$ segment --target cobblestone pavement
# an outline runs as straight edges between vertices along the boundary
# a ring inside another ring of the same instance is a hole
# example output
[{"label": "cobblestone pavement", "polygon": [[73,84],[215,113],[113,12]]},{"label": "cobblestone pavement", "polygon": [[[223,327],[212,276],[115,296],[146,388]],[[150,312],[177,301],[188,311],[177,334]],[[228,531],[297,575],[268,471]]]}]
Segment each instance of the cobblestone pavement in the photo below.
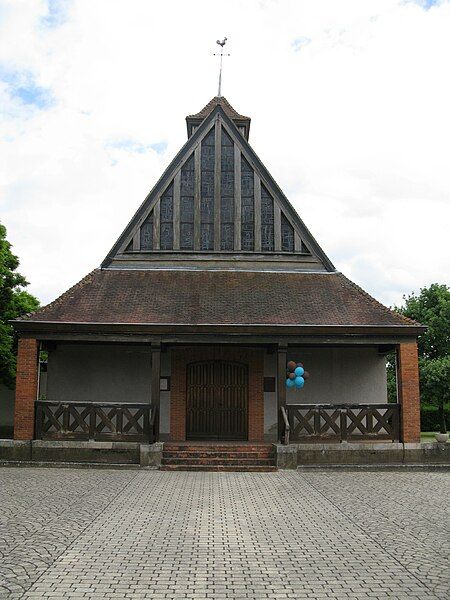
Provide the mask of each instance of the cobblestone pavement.
[{"label": "cobblestone pavement", "polygon": [[398,472],[322,471],[263,473],[200,473],[180,472],[5,468],[0,471],[0,598],[68,598],[233,599],[323,599],[448,599],[448,554],[450,537],[448,507],[450,475],[443,472]]}]

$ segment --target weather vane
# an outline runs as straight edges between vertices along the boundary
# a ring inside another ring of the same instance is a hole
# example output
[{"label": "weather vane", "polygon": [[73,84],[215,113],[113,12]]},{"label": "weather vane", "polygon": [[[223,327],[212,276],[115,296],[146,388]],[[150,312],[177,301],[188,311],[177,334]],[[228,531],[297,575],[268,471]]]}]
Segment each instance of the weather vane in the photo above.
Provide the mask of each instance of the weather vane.
[{"label": "weather vane", "polygon": [[227,41],[227,37],[224,37],[223,40],[217,40],[216,42],[221,48],[220,54],[218,53],[214,53],[214,56],[220,56],[220,65],[219,74],[218,93],[219,98],[221,95],[222,69],[223,56],[230,56],[230,54],[224,54],[224,47]]}]

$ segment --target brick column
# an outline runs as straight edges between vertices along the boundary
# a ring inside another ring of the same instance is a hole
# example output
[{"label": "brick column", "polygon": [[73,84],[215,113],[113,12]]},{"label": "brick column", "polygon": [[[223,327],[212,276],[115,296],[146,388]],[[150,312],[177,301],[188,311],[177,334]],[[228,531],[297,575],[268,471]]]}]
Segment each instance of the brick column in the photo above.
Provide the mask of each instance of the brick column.
[{"label": "brick column", "polygon": [[400,424],[400,433],[402,441],[406,443],[420,442],[420,403],[417,342],[399,344],[397,351],[397,389],[398,401],[401,405]]},{"label": "brick column", "polygon": [[247,360],[249,371],[248,411],[248,441],[255,442],[264,442],[264,354],[263,350],[255,349],[249,351]]},{"label": "brick column", "polygon": [[37,398],[38,374],[38,343],[36,339],[24,338],[20,338],[18,344],[16,386],[15,401],[14,424],[14,439],[23,440],[33,440],[34,434],[35,402]]}]

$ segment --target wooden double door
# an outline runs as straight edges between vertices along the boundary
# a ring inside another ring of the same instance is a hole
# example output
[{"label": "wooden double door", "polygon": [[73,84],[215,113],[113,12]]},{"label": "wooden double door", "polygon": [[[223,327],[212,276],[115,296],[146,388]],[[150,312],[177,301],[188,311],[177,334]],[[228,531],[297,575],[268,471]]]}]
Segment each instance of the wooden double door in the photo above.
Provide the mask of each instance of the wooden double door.
[{"label": "wooden double door", "polygon": [[186,439],[213,440],[248,440],[248,366],[237,362],[217,361],[206,361],[187,364]]}]

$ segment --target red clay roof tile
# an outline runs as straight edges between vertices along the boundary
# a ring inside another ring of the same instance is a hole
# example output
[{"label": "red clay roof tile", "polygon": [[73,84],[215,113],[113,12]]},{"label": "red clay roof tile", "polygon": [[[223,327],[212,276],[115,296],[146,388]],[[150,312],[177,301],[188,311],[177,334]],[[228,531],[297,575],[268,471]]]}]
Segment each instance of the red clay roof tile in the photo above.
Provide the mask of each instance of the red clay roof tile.
[{"label": "red clay roof tile", "polygon": [[241,120],[250,119],[249,117],[241,115],[232,107],[225,97],[221,96],[222,97],[216,96],[209,101],[201,111],[195,114],[185,117],[188,119],[203,119],[207,117],[217,105],[221,106],[227,116],[231,119],[236,119]]},{"label": "red clay roof tile", "polygon": [[220,271],[136,270],[101,270],[97,269],[53,302],[27,317],[27,321],[40,322],[163,324],[181,325],[224,324],[355,326],[418,326],[415,322],[388,309],[339,273],[309,273]]}]

